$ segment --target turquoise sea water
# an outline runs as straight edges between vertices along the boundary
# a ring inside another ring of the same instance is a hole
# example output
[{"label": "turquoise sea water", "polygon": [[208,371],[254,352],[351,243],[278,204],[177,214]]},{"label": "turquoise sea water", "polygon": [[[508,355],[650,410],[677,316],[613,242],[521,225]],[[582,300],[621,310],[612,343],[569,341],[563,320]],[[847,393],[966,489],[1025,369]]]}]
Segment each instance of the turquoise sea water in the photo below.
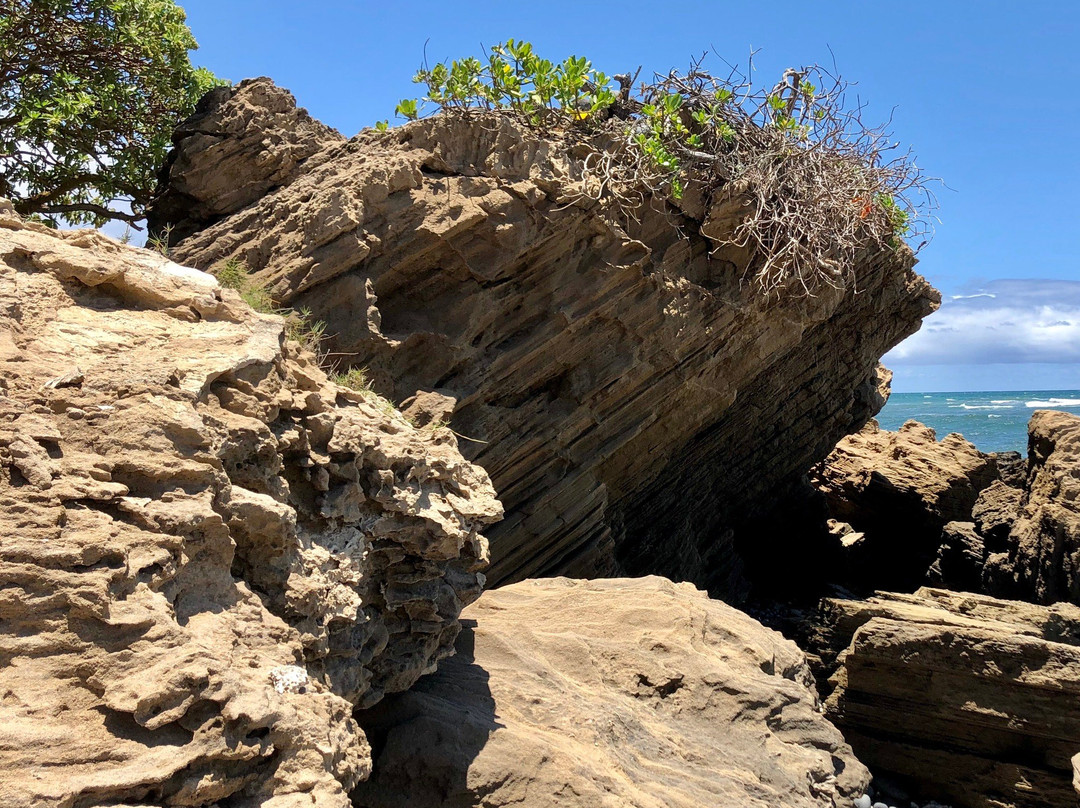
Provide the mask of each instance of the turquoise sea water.
[{"label": "turquoise sea water", "polygon": [[1027,422],[1035,409],[1053,409],[1080,414],[1080,390],[1002,391],[967,393],[893,393],[877,419],[883,429],[894,430],[907,420],[913,419],[935,429],[939,439],[952,432],[959,432],[984,452],[1014,450],[1025,454],[1027,449]]}]

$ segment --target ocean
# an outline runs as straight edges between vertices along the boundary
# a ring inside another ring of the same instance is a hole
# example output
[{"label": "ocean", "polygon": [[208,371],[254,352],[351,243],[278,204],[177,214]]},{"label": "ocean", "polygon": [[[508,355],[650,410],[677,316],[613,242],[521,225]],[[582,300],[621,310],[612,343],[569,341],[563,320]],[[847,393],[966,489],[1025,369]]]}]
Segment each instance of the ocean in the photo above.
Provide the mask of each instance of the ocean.
[{"label": "ocean", "polygon": [[907,420],[914,419],[934,429],[939,439],[952,432],[959,432],[981,450],[986,452],[1014,450],[1027,454],[1027,422],[1035,409],[1054,409],[1080,414],[1080,390],[999,391],[967,393],[894,393],[876,418],[883,429],[895,430]]}]

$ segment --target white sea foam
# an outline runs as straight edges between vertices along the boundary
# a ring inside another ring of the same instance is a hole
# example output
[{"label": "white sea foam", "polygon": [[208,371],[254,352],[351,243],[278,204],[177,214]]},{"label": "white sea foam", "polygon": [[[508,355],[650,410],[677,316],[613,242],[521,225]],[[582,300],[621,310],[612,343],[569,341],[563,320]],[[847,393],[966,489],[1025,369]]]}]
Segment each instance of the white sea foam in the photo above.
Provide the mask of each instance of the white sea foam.
[{"label": "white sea foam", "polygon": [[1014,399],[1010,399],[1008,400],[991,400],[991,404],[1012,404],[1019,403],[1019,401]]},{"label": "white sea foam", "polygon": [[1012,409],[1011,405],[1003,404],[974,405],[965,403],[949,405],[949,408],[962,408],[968,410],[999,409]]},{"label": "white sea foam", "polygon": [[1035,400],[1026,402],[1027,408],[1049,408],[1072,407],[1076,407],[1080,406],[1080,399],[1058,398],[1051,398],[1047,400]]},{"label": "white sea foam", "polygon": [[987,417],[990,418],[999,418],[1003,417],[1001,415],[993,414],[988,414]]}]

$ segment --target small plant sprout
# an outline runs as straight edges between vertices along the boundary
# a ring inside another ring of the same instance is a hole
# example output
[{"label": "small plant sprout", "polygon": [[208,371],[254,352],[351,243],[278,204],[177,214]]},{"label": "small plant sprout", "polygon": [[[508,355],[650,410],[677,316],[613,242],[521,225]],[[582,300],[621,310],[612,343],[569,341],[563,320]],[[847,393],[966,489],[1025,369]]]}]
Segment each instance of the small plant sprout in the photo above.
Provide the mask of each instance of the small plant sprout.
[{"label": "small plant sprout", "polygon": [[314,320],[310,310],[305,307],[286,313],[286,338],[299,343],[303,348],[312,352],[322,361],[322,343],[325,338],[326,322],[319,320]]},{"label": "small plant sprout", "polygon": [[346,371],[338,373],[333,376],[334,383],[357,392],[370,391],[370,381],[368,380],[366,368],[352,367]]},{"label": "small plant sprout", "polygon": [[725,75],[714,75],[703,67],[704,56],[692,62],[688,71],[660,74],[634,88],[638,74],[609,77],[579,55],[556,62],[542,58],[529,43],[512,39],[491,48],[485,59],[467,58],[425,66],[412,79],[427,90],[423,98],[401,100],[395,113],[411,121],[432,112],[451,115],[505,114],[551,138],[564,140],[577,164],[579,199],[606,205],[631,218],[646,199],[667,198],[677,204],[692,179],[708,204],[730,204],[739,210],[739,222],[727,238],[715,244],[748,248],[755,257],[744,270],[746,277],[767,293],[785,290],[812,295],[823,285],[841,287],[852,280],[857,255],[868,246],[903,248],[903,239],[930,235],[929,214],[936,205],[927,179],[910,153],[896,152],[886,127],[863,124],[864,104],[848,102],[848,83],[821,65],[787,69],[775,85],[755,86],[748,77],[753,71],[753,54],[746,75],[733,68]]},{"label": "small plant sprout", "polygon": [[157,252],[166,257],[169,257],[169,246],[173,225],[166,225],[157,233],[148,237],[145,247]]},{"label": "small plant sprout", "polygon": [[322,361],[321,344],[325,338],[326,324],[322,321],[313,320],[310,310],[303,308],[296,310],[278,308],[267,286],[252,276],[249,269],[243,260],[234,257],[227,260],[213,271],[222,287],[237,291],[241,297],[254,311],[264,314],[277,314],[286,318],[285,331],[286,339],[298,343],[304,348],[313,352]]},{"label": "small plant sprout", "polygon": [[219,283],[224,287],[237,291],[241,297],[251,308],[260,313],[279,313],[275,307],[273,299],[267,287],[252,277],[246,264],[240,259],[233,257],[224,262],[214,273]]},{"label": "small plant sprout", "polygon": [[398,103],[395,111],[396,115],[403,117],[410,121],[418,119],[418,105],[416,100],[404,99]]}]

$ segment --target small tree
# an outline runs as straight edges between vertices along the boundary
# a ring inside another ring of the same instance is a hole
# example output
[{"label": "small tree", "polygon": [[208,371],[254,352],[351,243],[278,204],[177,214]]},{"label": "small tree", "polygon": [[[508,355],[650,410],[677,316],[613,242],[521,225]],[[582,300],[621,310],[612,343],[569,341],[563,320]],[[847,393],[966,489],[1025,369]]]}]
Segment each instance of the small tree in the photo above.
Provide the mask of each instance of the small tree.
[{"label": "small tree", "polygon": [[198,46],[185,22],[185,12],[170,0],[0,0],[0,195],[10,198],[21,215],[36,215],[55,224],[61,218],[72,223],[100,225],[111,219],[137,223],[155,187],[157,168],[164,162],[174,124],[191,113],[198,98],[218,82],[208,70],[192,67],[187,53]]}]

